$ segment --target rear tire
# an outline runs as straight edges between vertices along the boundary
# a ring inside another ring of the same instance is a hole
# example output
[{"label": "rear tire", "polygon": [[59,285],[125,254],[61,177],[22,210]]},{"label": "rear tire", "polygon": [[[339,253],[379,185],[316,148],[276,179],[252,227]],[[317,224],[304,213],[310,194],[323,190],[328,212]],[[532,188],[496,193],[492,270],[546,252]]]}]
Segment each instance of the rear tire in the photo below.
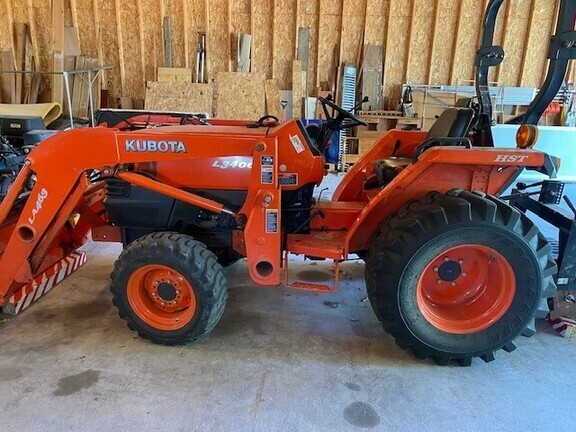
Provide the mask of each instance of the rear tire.
[{"label": "rear tire", "polygon": [[114,304],[118,309],[120,317],[126,321],[130,329],[137,332],[141,337],[158,344],[171,345],[181,345],[199,340],[208,335],[222,317],[227,299],[226,282],[221,265],[217,261],[213,253],[208,250],[205,245],[185,235],[168,232],[150,234],[136,240],[127,246],[116,262],[112,276],[111,290]]},{"label": "rear tire", "polygon": [[[509,352],[516,348],[512,341],[520,334],[530,337],[534,332],[534,317],[545,317],[548,312],[547,298],[554,295],[556,266],[550,255],[550,246],[534,224],[522,213],[496,198],[466,191],[452,191],[445,195],[434,193],[401,209],[374,239],[366,264],[366,280],[368,295],[373,309],[386,331],[392,335],[401,348],[412,350],[416,357],[422,359],[430,358],[442,365],[454,360],[467,366],[475,356],[487,361],[493,360],[495,351],[502,349]],[[467,262],[459,257],[468,253]]]}]

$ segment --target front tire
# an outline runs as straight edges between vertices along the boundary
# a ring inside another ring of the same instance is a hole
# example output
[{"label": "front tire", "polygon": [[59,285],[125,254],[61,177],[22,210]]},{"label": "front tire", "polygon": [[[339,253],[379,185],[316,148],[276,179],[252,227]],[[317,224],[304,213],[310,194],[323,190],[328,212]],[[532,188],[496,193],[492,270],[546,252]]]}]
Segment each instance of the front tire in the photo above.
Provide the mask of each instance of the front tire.
[{"label": "front tire", "polygon": [[405,207],[388,223],[374,240],[366,264],[366,281],[368,294],[372,307],[387,332],[393,336],[400,347],[411,350],[420,359],[432,358],[442,365],[454,360],[468,366],[475,356],[487,361],[493,360],[495,351],[502,349],[509,352],[516,348],[512,340],[520,334],[531,336],[534,332],[534,317],[545,317],[548,312],[547,299],[555,293],[554,277],[556,266],[550,255],[550,246],[534,224],[523,214],[496,198],[466,191],[453,191],[445,195],[433,192],[421,200]]},{"label": "front tire", "polygon": [[111,290],[114,304],[118,309],[120,317],[126,321],[130,329],[137,332],[141,337],[158,344],[171,345],[181,345],[199,340],[208,335],[222,317],[227,299],[226,282],[221,265],[217,261],[213,253],[208,250],[205,245],[185,235],[168,232],[150,234],[136,240],[127,246],[116,262],[112,276]]}]

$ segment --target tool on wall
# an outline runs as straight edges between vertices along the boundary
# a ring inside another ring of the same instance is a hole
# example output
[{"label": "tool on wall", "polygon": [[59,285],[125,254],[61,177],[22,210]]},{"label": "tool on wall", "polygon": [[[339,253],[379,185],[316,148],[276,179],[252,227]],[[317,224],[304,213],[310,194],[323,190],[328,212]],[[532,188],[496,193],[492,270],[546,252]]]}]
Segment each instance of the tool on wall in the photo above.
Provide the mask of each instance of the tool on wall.
[{"label": "tool on wall", "polygon": [[196,61],[196,83],[204,83],[205,81],[206,54],[206,32],[198,32],[197,52]]}]

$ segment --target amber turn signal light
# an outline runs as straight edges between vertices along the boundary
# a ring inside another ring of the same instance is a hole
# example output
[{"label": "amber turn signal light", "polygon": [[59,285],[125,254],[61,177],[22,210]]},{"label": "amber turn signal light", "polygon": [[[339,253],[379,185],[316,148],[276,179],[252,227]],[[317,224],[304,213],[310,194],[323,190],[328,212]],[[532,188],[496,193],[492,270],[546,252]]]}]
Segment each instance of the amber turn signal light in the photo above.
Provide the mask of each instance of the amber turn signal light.
[{"label": "amber turn signal light", "polygon": [[535,125],[523,124],[518,130],[516,135],[516,139],[517,147],[523,149],[532,148],[536,143],[538,139],[539,135],[538,129]]}]

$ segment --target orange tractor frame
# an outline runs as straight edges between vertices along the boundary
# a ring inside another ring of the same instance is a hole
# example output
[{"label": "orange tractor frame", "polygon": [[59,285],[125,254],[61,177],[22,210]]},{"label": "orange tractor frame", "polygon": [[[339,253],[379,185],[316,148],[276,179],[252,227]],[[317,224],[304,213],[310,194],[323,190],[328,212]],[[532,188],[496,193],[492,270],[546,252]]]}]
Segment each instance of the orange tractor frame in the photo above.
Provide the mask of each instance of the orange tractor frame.
[{"label": "orange tractor frame", "polygon": [[[122,241],[125,246],[112,274],[112,293],[121,317],[144,338],[168,345],[192,342],[206,336],[221,318],[226,300],[226,282],[217,251],[190,231],[192,223],[185,215],[167,229],[149,229],[128,239],[126,227],[118,221],[143,216],[133,209],[119,217],[112,208],[114,186],[171,200],[172,214],[191,210],[203,226],[231,225],[229,253],[246,258],[250,276],[257,285],[277,285],[288,280],[288,253],[334,260],[338,279],[338,263],[359,255],[365,259],[367,291],[374,312],[400,346],[411,349],[419,358],[432,358],[442,364],[452,360],[468,365],[475,356],[490,361],[496,349],[514,350],[513,340],[518,334],[532,335],[534,316],[545,316],[548,310],[546,299],[554,294],[556,267],[547,241],[525,215],[498,197],[524,169],[534,169],[554,177],[559,160],[529,148],[496,149],[486,144],[489,129],[483,120],[489,110],[480,88],[481,110],[453,109],[437,122],[442,133],[390,130],[345,176],[330,202],[305,200],[305,218],[292,223],[300,209],[287,211],[286,201],[320,183],[326,173],[322,144],[333,131],[363,122],[325,98],[321,103],[332,112],[323,135],[314,142],[298,119],[281,123],[268,117],[256,123],[214,120],[201,124],[147,128],[128,131],[103,127],[62,132],[46,140],[28,154],[24,166],[0,206],[0,306],[8,303],[13,295],[82,245],[91,231],[94,241]],[[523,148],[535,144],[535,127],[526,124],[520,128],[518,143]],[[241,205],[232,205],[214,190],[242,191]],[[297,282],[292,287],[330,292],[337,288]],[[502,1],[491,1],[488,16]],[[575,6],[566,0],[562,7]]]}]

